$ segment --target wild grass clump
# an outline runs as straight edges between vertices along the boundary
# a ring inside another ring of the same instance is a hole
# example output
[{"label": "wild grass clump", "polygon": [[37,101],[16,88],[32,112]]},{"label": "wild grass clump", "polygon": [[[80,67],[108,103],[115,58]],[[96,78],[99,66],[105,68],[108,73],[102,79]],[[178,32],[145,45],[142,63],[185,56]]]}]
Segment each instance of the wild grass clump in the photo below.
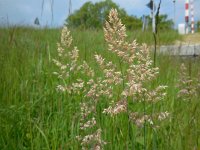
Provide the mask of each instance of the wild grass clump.
[{"label": "wild grass clump", "polygon": [[[149,86],[155,79],[158,73],[159,73],[158,68],[154,68],[150,55],[150,51],[145,44],[139,45],[134,41],[130,43],[126,41],[126,29],[119,18],[116,9],[111,9],[108,20],[105,25],[104,32],[105,39],[108,45],[108,50],[115,55],[116,55],[119,61],[119,68],[112,60],[108,61],[99,54],[95,54],[94,57],[103,75],[99,76],[93,71],[85,61],[82,62],[78,61],[79,55],[76,46],[69,51],[65,51],[65,48],[71,48],[72,38],[69,31],[66,26],[62,29],[61,42],[57,44],[58,46],[58,52],[59,60],[54,60],[54,63],[58,66],[59,70],[58,72],[54,72],[61,80],[61,84],[57,85],[57,89],[63,92],[66,92],[72,96],[81,95],[79,128],[80,127],[79,135],[77,137],[83,149],[102,149],[104,144],[109,141],[103,142],[101,135],[103,127],[96,121],[99,117],[97,113],[98,105],[104,98],[109,103],[109,107],[103,109],[100,113],[108,114],[112,116],[112,117],[121,113],[125,114],[127,117],[127,123],[126,125],[128,130],[127,147],[129,147],[131,134],[130,129],[132,123],[138,127],[144,129],[144,142],[146,142],[146,123],[153,127],[158,127],[155,122],[164,120],[169,116],[169,112],[152,112],[152,107],[158,102],[164,99],[166,95],[165,90],[166,86],[151,87]],[[141,110],[134,106],[138,103],[144,108]]]}]

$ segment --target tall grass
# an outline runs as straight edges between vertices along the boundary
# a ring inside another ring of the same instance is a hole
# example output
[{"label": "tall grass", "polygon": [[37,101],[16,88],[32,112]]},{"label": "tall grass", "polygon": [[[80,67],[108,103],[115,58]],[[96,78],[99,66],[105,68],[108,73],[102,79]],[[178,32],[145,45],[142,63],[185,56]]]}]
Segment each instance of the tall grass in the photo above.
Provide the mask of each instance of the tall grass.
[{"label": "tall grass", "polygon": [[[6,28],[0,29],[0,123],[0,149],[4,150],[13,149],[80,149],[79,144],[75,138],[79,131],[79,119],[78,115],[79,109],[80,97],[67,94],[59,93],[55,90],[58,81],[56,77],[52,74],[56,69],[52,62],[52,58],[56,58],[56,44],[60,38],[60,29],[36,29],[16,27],[14,28]],[[179,67],[182,62],[186,62],[186,66],[191,67],[191,76],[196,77],[199,70],[199,59],[191,59],[191,60],[173,57],[159,55],[157,63],[160,69],[160,73],[156,81],[153,86],[163,84],[168,86],[167,93],[167,98],[157,106],[157,110],[168,110],[171,114],[170,119],[162,123],[160,128],[153,129],[149,128],[146,129],[146,142],[144,143],[141,129],[132,128],[132,132],[131,139],[133,144],[132,147],[136,149],[143,149],[145,144],[146,149],[169,149],[174,150],[181,149],[200,149],[200,135],[199,98],[193,98],[193,100],[184,102],[177,99],[176,95],[178,91],[176,87],[179,77]],[[89,64],[95,68],[96,64],[94,61],[93,56],[96,52],[109,59],[116,61],[114,56],[106,51],[107,47],[105,43],[102,31],[80,31],[72,30],[72,35],[74,39],[73,44],[78,46],[80,50],[80,55],[81,59],[86,60]],[[123,115],[118,118],[111,118],[105,115],[99,115],[100,124],[104,127],[103,139],[109,143],[103,148],[108,149],[125,149],[127,131],[124,125],[127,121]],[[145,42],[151,45],[153,41],[152,33],[142,33],[137,31],[135,32],[127,32],[130,36],[129,41],[136,38],[139,43]],[[166,32],[159,35],[161,44],[168,44],[180,37],[175,33],[170,33]],[[102,101],[100,109],[106,107],[107,103]],[[98,114],[102,111],[98,109]]]}]

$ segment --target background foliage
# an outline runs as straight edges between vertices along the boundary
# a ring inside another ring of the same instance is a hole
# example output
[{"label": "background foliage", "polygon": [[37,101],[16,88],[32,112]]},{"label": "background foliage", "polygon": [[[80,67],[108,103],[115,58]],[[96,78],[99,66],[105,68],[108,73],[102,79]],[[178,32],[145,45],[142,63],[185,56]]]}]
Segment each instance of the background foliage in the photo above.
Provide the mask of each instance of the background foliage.
[{"label": "background foliage", "polygon": [[[142,18],[139,18],[135,16],[129,15],[127,13],[124,9],[121,8],[115,3],[111,0],[107,0],[103,1],[94,3],[90,2],[86,2],[80,9],[76,11],[67,18],[66,21],[67,26],[75,28],[88,29],[88,28],[93,29],[101,29],[104,24],[105,19],[106,20],[110,9],[113,8],[117,9],[123,24],[125,24],[127,29],[132,30],[142,29]],[[159,20],[159,29],[164,30],[172,29],[173,27],[173,21],[168,19],[168,17],[165,13],[164,15],[160,15]],[[148,24],[151,28],[151,20],[150,16],[148,16],[149,24]]]}]

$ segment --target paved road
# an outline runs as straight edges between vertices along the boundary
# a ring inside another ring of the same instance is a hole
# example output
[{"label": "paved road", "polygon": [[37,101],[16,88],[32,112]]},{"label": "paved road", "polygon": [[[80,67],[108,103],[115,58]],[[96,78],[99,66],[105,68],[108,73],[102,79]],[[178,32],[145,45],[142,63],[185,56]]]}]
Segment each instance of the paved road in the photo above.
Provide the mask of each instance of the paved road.
[{"label": "paved road", "polygon": [[179,45],[174,45],[160,46],[158,49],[160,53],[163,53],[171,55],[187,56],[196,56],[200,55],[200,44],[181,44]]}]

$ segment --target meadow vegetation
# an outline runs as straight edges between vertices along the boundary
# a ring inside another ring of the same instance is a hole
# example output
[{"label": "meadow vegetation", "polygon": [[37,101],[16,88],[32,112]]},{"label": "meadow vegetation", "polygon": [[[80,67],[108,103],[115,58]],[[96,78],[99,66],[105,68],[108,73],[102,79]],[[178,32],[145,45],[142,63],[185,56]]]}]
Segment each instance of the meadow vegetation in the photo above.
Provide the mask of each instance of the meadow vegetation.
[{"label": "meadow vegetation", "polygon": [[[157,55],[157,68],[152,67],[151,54],[146,46],[141,47],[144,42],[149,46],[154,45],[153,36],[151,32],[131,31],[127,31],[127,41],[125,34],[125,28],[121,25],[119,20],[115,22],[117,18],[114,14],[110,14],[110,21],[105,27],[105,31],[97,30],[78,30],[72,29],[70,33],[68,28],[60,29],[37,29],[21,27],[4,28],[0,29],[0,137],[0,149],[4,150],[11,149],[72,149],[77,150],[82,148],[105,149],[163,149],[167,150],[200,149],[200,124],[199,109],[200,105],[199,100],[200,92],[199,65],[200,61],[199,58],[187,58],[173,57],[162,55]],[[181,38],[176,32],[170,31],[163,32],[159,33],[159,44],[170,44]],[[116,27],[121,30],[114,30],[115,23],[118,23]],[[124,52],[123,55],[116,49]],[[127,48],[129,53],[123,51]],[[133,87],[128,83],[132,83]],[[137,41],[132,43],[136,39]]]}]

